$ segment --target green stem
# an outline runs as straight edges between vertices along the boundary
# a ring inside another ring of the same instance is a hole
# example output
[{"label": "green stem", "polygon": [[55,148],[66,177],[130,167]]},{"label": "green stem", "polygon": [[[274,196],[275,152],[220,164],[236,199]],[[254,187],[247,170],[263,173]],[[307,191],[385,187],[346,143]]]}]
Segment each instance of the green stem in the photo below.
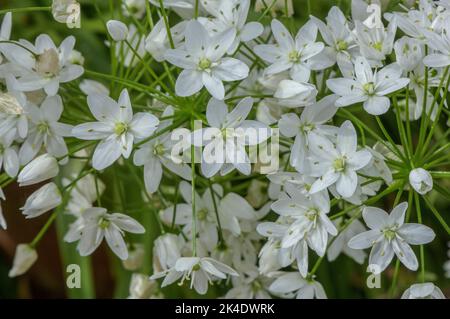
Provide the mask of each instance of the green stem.
[{"label": "green stem", "polygon": [[8,9],[0,10],[0,15],[2,15],[8,13],[8,12],[15,13],[33,12],[40,11],[51,11],[53,7],[49,6],[47,7],[34,7],[16,8],[12,8]]}]

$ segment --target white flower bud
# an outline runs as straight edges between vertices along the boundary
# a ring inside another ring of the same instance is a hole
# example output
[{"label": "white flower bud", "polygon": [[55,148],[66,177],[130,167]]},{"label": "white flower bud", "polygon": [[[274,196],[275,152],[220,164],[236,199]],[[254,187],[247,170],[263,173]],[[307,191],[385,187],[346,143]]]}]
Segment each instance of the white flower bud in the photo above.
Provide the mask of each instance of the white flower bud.
[{"label": "white flower bud", "polygon": [[86,95],[97,94],[109,95],[110,94],[109,90],[106,86],[101,83],[97,81],[86,79],[81,82],[79,86],[81,91]]},{"label": "white flower bud", "polygon": [[132,299],[148,299],[154,295],[156,291],[157,287],[157,282],[153,280],[150,280],[148,276],[143,274],[134,273],[131,278],[129,290],[130,296],[127,298]]},{"label": "white flower bud", "polygon": [[80,52],[76,50],[72,50],[69,56],[69,61],[70,63],[79,65],[83,66],[85,61],[85,60],[84,56]]},{"label": "white flower bud", "polygon": [[57,160],[52,156],[46,153],[36,158],[26,165],[21,171],[18,177],[19,186],[26,186],[39,183],[48,179],[55,177],[59,173],[59,168]]},{"label": "white flower bud", "polygon": [[128,35],[128,28],[123,22],[116,20],[109,20],[106,25],[107,25],[107,29],[112,39],[117,42],[126,40]]},{"label": "white flower bud", "polygon": [[123,10],[124,14],[127,16],[133,16],[137,19],[141,19],[144,15],[146,11],[146,1],[148,0],[125,0],[122,2]]},{"label": "white flower bud", "polygon": [[27,219],[37,217],[54,208],[60,205],[62,201],[61,195],[59,190],[54,183],[48,183],[39,189],[29,196],[23,208],[21,208],[23,215],[25,215]]},{"label": "white flower bud", "polygon": [[440,289],[432,283],[422,283],[420,284],[414,284],[404,292],[401,298],[402,299],[445,299],[445,297]]},{"label": "white flower bud", "polygon": [[16,277],[21,275],[27,272],[36,261],[38,257],[36,250],[27,244],[20,244],[16,247],[16,251],[13,263],[13,266],[9,273],[9,277]]},{"label": "white flower bud", "polygon": [[0,93],[0,113],[4,113],[10,115],[20,115],[24,113],[24,110],[17,99],[13,95],[6,93]]},{"label": "white flower bud", "polygon": [[138,244],[133,244],[132,248],[130,249],[128,258],[127,259],[122,261],[124,268],[131,271],[135,271],[143,265],[143,261],[145,256],[145,251],[142,245]]},{"label": "white flower bud", "polygon": [[427,171],[422,168],[416,168],[411,171],[409,175],[409,180],[410,184],[416,192],[422,195],[423,195],[427,193],[432,190],[433,186],[433,180],[431,174]]}]

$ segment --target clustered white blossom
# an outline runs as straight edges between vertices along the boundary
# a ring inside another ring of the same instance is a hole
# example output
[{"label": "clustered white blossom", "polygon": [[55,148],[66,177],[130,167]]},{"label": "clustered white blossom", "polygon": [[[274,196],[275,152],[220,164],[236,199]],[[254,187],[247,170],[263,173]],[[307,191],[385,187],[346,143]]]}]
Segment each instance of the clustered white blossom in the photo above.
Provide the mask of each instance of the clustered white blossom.
[{"label": "clustered white blossom", "polygon": [[[399,263],[418,274],[417,282],[404,291],[402,298],[445,298],[439,287],[425,281],[423,254],[436,235],[434,229],[441,224],[448,235],[448,213],[439,211],[435,197],[448,197],[449,160],[447,93],[450,79],[450,4],[446,1],[422,0],[379,17],[381,25],[368,24],[367,2],[354,0],[350,17],[333,5],[324,21],[311,15],[297,32],[282,15],[293,15],[292,1],[278,1],[267,11],[261,1],[239,0],[220,1],[214,0],[125,0],[121,7],[123,21],[110,19],[105,26],[105,43],[111,52],[111,75],[91,71],[75,48],[75,36],[69,36],[58,45],[46,34],[39,35],[34,43],[11,36],[11,13],[4,15],[0,33],[0,165],[0,204],[6,200],[4,188],[16,179],[20,186],[37,185],[20,210],[27,219],[49,214],[48,224],[60,213],[72,216],[64,237],[83,256],[91,255],[104,241],[132,274],[129,298],[164,298],[164,287],[177,282],[205,295],[213,284],[219,285],[225,298],[327,298],[327,287],[316,272],[321,263],[334,262],[342,253],[361,265],[366,264],[377,275],[394,266],[397,280]],[[30,244],[19,244],[10,277],[25,273],[37,259],[36,247],[43,234],[39,234]],[[252,158],[250,150],[268,148],[279,140],[278,166],[263,174],[261,161]],[[62,23],[64,9],[77,1],[54,1],[53,14]],[[142,266],[152,253],[152,273]],[[0,208],[0,227],[6,229],[7,223]],[[248,129],[258,130],[259,136],[248,135]],[[357,268],[366,276],[365,266]]]}]

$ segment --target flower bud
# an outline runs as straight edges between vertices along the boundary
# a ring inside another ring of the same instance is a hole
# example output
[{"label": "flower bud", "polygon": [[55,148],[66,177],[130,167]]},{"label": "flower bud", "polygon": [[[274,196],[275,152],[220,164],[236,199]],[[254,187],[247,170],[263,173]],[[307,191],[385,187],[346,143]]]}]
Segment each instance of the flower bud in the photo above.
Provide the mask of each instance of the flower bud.
[{"label": "flower bud", "polygon": [[59,190],[54,183],[48,183],[39,189],[29,196],[24,206],[20,209],[24,215],[28,218],[33,218],[37,217],[54,208],[60,205],[62,201],[61,195]]},{"label": "flower bud", "polygon": [[126,40],[128,35],[128,28],[123,22],[116,20],[109,20],[107,23],[107,29],[112,39],[117,42]]},{"label": "flower bud", "polygon": [[422,283],[420,284],[414,284],[404,292],[401,298],[402,299],[445,299],[445,297],[440,289],[432,283]]},{"label": "flower bud", "polygon": [[9,277],[16,277],[21,275],[27,272],[36,261],[38,257],[36,250],[27,244],[20,244],[16,247],[16,251],[13,263],[13,266],[9,273]]},{"label": "flower bud", "polygon": [[139,244],[133,244],[132,248],[130,249],[128,258],[126,260],[122,261],[122,263],[125,269],[132,271],[134,271],[141,267],[143,264],[144,257],[145,253],[143,246]]},{"label": "flower bud", "polygon": [[416,168],[411,171],[409,175],[409,180],[410,184],[415,191],[420,194],[423,195],[427,193],[432,190],[433,186],[433,180],[431,174],[427,171],[421,168]]},{"label": "flower bud", "polygon": [[131,278],[129,290],[130,296],[127,298],[132,299],[148,299],[154,295],[156,291],[157,285],[156,281],[150,280],[148,276],[143,274],[134,273]]},{"label": "flower bud", "polygon": [[36,158],[26,165],[21,171],[18,177],[19,186],[26,186],[39,183],[48,179],[55,177],[59,173],[59,168],[57,160],[52,156],[46,153]]}]

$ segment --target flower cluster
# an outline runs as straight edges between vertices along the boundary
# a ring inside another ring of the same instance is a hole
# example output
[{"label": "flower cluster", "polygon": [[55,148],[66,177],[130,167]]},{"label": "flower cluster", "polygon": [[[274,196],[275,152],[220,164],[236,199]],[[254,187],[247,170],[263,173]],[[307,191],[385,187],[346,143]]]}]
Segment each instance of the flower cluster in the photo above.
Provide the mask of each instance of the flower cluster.
[{"label": "flower cluster", "polygon": [[[35,248],[53,220],[69,215],[63,239],[83,256],[91,255],[105,239],[112,252],[123,261],[123,268],[134,273],[130,285],[130,298],[164,298],[165,287],[177,282],[205,295],[214,283],[217,298],[327,298],[327,293],[316,270],[325,263],[334,263],[341,253],[354,260],[362,278],[366,273],[366,256],[370,272],[378,276],[391,266],[392,296],[401,296],[395,286],[404,268],[418,272],[417,282],[404,291],[402,298],[445,298],[440,289],[426,279],[424,251],[440,231],[449,234],[448,216],[441,215],[438,199],[450,200],[448,188],[449,169],[449,113],[447,103],[450,80],[450,2],[422,0],[411,6],[397,6],[373,19],[364,0],[352,0],[351,13],[332,6],[323,22],[311,14],[298,31],[285,18],[294,15],[293,1],[207,0],[125,0],[120,8],[122,21],[110,19],[104,26],[104,39],[110,54],[110,74],[92,71],[75,48],[75,36],[66,37],[58,46],[46,33],[38,36],[34,42],[11,37],[11,12],[4,15],[0,35],[0,170],[0,201],[6,201],[2,188],[17,180],[19,187],[33,185],[38,189],[29,195],[21,210],[26,219],[49,214],[46,225],[31,243],[19,245],[10,277],[24,274],[38,258]],[[77,1],[54,1],[53,13],[59,22],[64,22],[64,10]],[[277,165],[264,170],[264,155]],[[0,209],[0,227],[8,228]]]}]

